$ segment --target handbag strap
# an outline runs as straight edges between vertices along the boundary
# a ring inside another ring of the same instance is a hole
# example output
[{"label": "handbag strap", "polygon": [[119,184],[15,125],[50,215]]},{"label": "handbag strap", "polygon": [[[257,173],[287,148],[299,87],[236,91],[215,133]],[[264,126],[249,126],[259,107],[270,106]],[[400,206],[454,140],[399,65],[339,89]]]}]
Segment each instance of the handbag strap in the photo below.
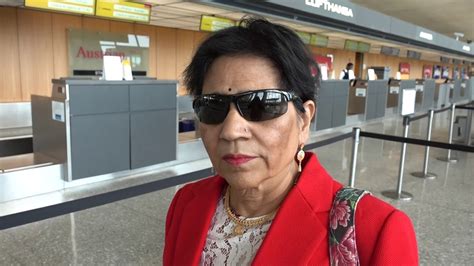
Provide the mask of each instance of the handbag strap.
[{"label": "handbag strap", "polygon": [[371,193],[364,190],[343,187],[337,192],[330,211],[329,218],[329,244],[330,262],[332,266],[341,265],[360,265],[357,249],[355,230],[355,213],[358,202],[364,196]]}]

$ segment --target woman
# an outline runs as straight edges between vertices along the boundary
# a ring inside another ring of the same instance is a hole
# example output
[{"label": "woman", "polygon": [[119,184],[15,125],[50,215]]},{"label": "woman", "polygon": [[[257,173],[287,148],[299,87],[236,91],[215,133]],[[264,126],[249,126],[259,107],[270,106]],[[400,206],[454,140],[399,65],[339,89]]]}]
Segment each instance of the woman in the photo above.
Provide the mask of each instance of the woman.
[{"label": "woman", "polygon": [[[195,96],[193,106],[199,119],[202,139],[217,175],[185,186],[176,193],[168,212],[163,260],[165,265],[298,265],[307,264],[318,265],[329,264],[328,230],[330,226],[329,213],[335,194],[343,186],[329,176],[312,153],[305,153],[301,150],[308,139],[310,122],[315,112],[315,95],[320,79],[311,75],[311,68],[317,67],[303,44],[291,30],[260,19],[246,19],[237,26],[217,32],[202,43],[185,72],[185,82],[190,93]],[[360,201],[355,214],[358,258],[343,250],[335,254],[340,265],[359,261],[363,265],[398,264],[418,264],[416,241],[412,225],[406,215],[372,196],[365,196]],[[341,220],[335,220],[335,224],[346,222]]]}]

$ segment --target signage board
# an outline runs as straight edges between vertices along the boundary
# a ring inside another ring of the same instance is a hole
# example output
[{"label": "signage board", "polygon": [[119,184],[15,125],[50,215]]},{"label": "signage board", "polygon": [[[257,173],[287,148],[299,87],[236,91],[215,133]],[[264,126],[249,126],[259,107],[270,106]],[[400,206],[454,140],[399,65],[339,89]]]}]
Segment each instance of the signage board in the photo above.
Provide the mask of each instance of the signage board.
[{"label": "signage board", "polygon": [[97,71],[102,72],[103,66],[103,60],[104,56],[118,56],[122,58],[129,58],[131,67],[134,73],[142,73],[137,75],[144,75],[148,72],[149,52],[149,37],[141,35],[117,33],[88,31],[80,29],[67,29],[68,48],[69,76],[78,76],[82,75],[89,76],[93,76],[98,75]]},{"label": "signage board", "polygon": [[402,99],[402,103],[401,114],[402,116],[409,115],[415,113],[416,89],[405,89],[403,90]]},{"label": "signage board", "polygon": [[369,43],[359,42],[358,41],[357,51],[360,52],[364,53],[369,52],[371,45]]},{"label": "signage board", "polygon": [[407,50],[407,58],[411,58],[419,60],[420,58],[421,60],[421,53],[419,52],[414,51],[410,50]]},{"label": "signage board", "polygon": [[219,17],[203,15],[201,16],[200,29],[201,31],[205,31],[212,32],[220,30],[226,28],[231,27],[236,25],[235,21],[228,19]]},{"label": "signage board", "polygon": [[303,42],[305,44],[310,44],[311,38],[312,37],[311,34],[305,32],[297,31],[296,32],[297,34]]},{"label": "signage board", "polygon": [[382,46],[380,52],[382,54],[392,56],[399,56],[400,50],[399,48],[390,47],[386,46]]},{"label": "signage board", "polygon": [[323,47],[327,47],[329,42],[328,37],[320,35],[314,34],[311,35],[310,43],[311,45]]},{"label": "signage board", "polygon": [[392,94],[399,94],[400,87],[398,86],[391,86],[389,89],[389,93]]},{"label": "signage board", "polygon": [[148,5],[120,0],[97,0],[95,16],[131,21],[142,22],[149,22],[150,18],[151,10],[150,6]]},{"label": "signage board", "polygon": [[357,51],[358,47],[358,43],[357,41],[349,40],[345,40],[344,49],[347,50],[353,51]]},{"label": "signage board", "polygon": [[25,7],[29,7],[59,11],[65,12],[82,14],[89,15],[94,15],[96,0],[25,0]]},{"label": "signage board", "polygon": [[355,92],[355,96],[358,97],[366,97],[366,88],[356,88]]}]

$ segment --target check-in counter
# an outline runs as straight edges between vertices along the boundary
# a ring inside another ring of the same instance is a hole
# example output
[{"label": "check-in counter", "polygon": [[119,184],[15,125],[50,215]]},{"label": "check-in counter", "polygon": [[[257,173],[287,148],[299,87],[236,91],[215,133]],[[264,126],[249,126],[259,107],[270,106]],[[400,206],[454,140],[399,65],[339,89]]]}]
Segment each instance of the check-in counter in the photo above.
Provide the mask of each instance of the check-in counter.
[{"label": "check-in counter", "polygon": [[354,115],[365,114],[366,102],[367,91],[368,81],[366,80],[362,80],[359,79],[351,81],[351,85],[349,89],[348,106],[347,114],[350,115]]},{"label": "check-in counter", "polygon": [[365,114],[365,120],[369,120],[374,119],[381,118],[385,116],[387,101],[388,89],[388,85],[386,80],[368,80],[367,91],[366,103]]},{"label": "check-in counter", "polygon": [[424,79],[416,79],[415,82],[416,97],[415,100],[415,111],[420,111],[423,98],[424,85],[425,81]]},{"label": "check-in counter", "polygon": [[452,81],[453,84],[450,90],[450,92],[451,98],[450,96],[451,103],[458,103],[462,101],[463,99],[463,97],[461,95],[461,89],[462,91],[461,84],[461,80],[457,79]]},{"label": "check-in counter", "polygon": [[32,96],[33,148],[35,154],[43,154],[55,159],[55,163],[64,164],[64,180],[69,181],[83,178],[139,168],[169,161],[176,159],[177,147],[177,81],[144,80],[120,81],[80,80],[68,79],[54,79],[52,97]]},{"label": "check-in counter", "polygon": [[419,111],[425,112],[431,109],[436,107],[435,100],[434,101],[435,95],[435,86],[436,88],[435,80],[431,79],[426,79],[424,82],[421,108]]},{"label": "check-in counter", "polygon": [[438,92],[438,96],[436,102],[437,109],[438,108],[442,108],[450,105],[450,98],[451,90],[451,86],[454,87],[454,84],[448,80],[447,80],[443,83],[437,85],[439,85],[438,88],[439,88]]},{"label": "check-in counter", "polygon": [[349,89],[349,80],[327,80],[321,82],[321,86],[319,90],[316,116],[315,123],[312,124],[311,129],[314,130],[321,130],[345,125],[346,123],[347,105]]},{"label": "check-in counter", "polygon": [[388,87],[387,104],[387,108],[391,108],[398,107],[399,98],[400,92],[400,80],[392,79],[390,79],[388,83]]}]

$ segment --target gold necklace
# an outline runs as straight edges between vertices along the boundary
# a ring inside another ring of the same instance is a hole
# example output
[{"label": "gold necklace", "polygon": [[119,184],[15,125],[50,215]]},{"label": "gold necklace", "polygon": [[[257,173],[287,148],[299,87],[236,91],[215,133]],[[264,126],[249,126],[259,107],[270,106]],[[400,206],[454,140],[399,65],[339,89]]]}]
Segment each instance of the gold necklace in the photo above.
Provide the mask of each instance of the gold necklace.
[{"label": "gold necklace", "polygon": [[233,229],[233,236],[238,236],[243,234],[246,229],[254,227],[264,224],[270,220],[273,219],[275,214],[277,210],[275,210],[269,214],[264,215],[257,219],[249,220],[246,218],[243,219],[236,216],[232,211],[230,207],[230,190],[228,185],[224,198],[224,203],[226,212],[229,218],[233,221],[235,225]]}]

